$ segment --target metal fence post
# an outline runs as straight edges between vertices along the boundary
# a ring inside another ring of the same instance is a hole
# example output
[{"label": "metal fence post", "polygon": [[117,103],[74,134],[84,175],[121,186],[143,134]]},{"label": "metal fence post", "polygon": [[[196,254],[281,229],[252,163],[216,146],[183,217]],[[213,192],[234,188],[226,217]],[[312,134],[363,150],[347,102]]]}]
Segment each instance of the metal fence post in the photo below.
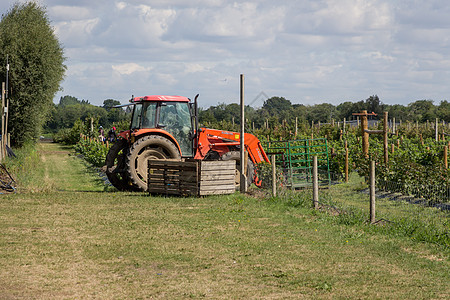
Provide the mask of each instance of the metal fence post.
[{"label": "metal fence post", "polygon": [[318,189],[318,165],[317,156],[313,156],[313,200],[314,208],[317,209],[318,209],[318,202],[319,198]]},{"label": "metal fence post", "polygon": [[375,223],[375,161],[371,161],[370,168],[370,223]]},{"label": "metal fence post", "polygon": [[349,151],[347,147],[345,149],[345,170],[344,168],[345,174],[345,182],[347,183],[349,180]]},{"label": "metal fence post", "polygon": [[276,184],[277,186],[276,179],[276,159],[275,155],[273,155],[271,156],[272,172],[272,196],[275,197],[276,197],[277,193],[277,189]]},{"label": "metal fence post", "polygon": [[247,177],[245,171],[246,171],[245,164],[245,143],[244,139],[245,131],[245,117],[244,94],[244,76],[242,73],[240,76],[240,111],[241,109],[240,118],[241,118],[240,123],[241,121],[240,128],[240,148],[241,146],[240,153],[240,192],[242,193],[246,193],[247,191]]}]

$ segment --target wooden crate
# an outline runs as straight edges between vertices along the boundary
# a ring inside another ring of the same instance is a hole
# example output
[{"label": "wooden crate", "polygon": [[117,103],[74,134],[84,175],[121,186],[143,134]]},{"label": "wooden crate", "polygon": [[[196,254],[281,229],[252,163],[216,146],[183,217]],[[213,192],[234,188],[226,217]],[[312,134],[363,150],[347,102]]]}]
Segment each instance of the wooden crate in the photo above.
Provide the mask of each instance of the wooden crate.
[{"label": "wooden crate", "polygon": [[172,195],[181,195],[185,196],[190,195],[201,196],[215,194],[230,194],[235,192],[235,161],[201,161],[197,160],[185,161],[148,160],[148,191],[152,193]]},{"label": "wooden crate", "polygon": [[231,194],[235,192],[235,184],[236,160],[230,160],[228,161],[200,161],[199,176],[199,195],[224,194]]}]

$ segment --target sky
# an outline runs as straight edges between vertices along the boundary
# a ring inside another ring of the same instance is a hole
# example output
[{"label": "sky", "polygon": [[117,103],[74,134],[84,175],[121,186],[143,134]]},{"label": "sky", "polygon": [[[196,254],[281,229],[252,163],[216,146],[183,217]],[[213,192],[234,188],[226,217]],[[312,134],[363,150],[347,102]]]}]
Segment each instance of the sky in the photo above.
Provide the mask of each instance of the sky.
[{"label": "sky", "polygon": [[[200,0],[131,0],[127,1],[105,0],[39,0],[40,4],[45,7],[56,35],[64,49],[67,69],[65,78],[54,100],[57,104],[61,96],[68,95],[86,100],[95,105],[101,105],[105,99],[114,99],[126,104],[131,96],[158,95],[179,95],[191,98],[200,93],[199,104],[204,107],[226,103],[239,103],[240,91],[240,74],[244,75],[245,104],[260,108],[268,97],[283,97],[295,104],[313,105],[327,102],[335,105],[347,101],[360,101],[377,94],[383,103],[406,105],[417,100],[430,99],[437,103],[450,98],[450,3],[446,0],[268,0],[252,1]],[[17,0],[1,0],[0,11],[4,15]]]}]

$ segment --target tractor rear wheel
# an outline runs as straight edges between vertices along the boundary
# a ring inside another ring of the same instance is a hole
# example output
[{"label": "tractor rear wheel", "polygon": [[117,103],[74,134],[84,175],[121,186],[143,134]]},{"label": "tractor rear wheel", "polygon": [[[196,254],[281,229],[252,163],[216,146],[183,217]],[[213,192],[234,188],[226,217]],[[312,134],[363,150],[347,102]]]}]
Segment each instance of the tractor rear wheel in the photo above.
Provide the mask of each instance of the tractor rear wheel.
[{"label": "tractor rear wheel", "polygon": [[150,136],[145,136],[136,141],[130,148],[127,158],[127,169],[128,175],[134,185],[138,187],[140,190],[145,191],[148,189],[147,184],[147,178],[148,166],[147,161],[150,159],[171,159],[180,160],[181,156],[177,146],[168,139],[164,137],[155,135],[148,135]]},{"label": "tractor rear wheel", "polygon": [[[221,159],[224,161],[231,160],[235,160],[236,162],[235,180],[235,184],[236,190],[240,190],[240,182],[241,176],[240,167],[241,163],[240,158],[240,152],[238,151],[231,151],[222,155]],[[248,158],[247,165],[247,170],[246,174],[247,178],[247,187],[249,187],[254,181],[255,172],[254,170],[254,166],[253,162],[249,159]]]},{"label": "tractor rear wheel", "polygon": [[112,145],[107,154],[105,164],[106,162],[106,174],[111,184],[119,190],[127,190],[131,189],[130,182],[126,169],[126,150],[128,145],[127,141],[123,139],[119,139]]}]

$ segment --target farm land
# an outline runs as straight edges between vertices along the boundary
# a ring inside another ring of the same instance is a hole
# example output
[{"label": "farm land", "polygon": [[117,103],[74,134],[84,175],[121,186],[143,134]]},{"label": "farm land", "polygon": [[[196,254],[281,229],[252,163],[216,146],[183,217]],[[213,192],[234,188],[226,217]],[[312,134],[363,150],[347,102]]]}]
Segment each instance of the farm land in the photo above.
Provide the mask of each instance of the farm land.
[{"label": "farm land", "polygon": [[[282,192],[275,199],[265,190],[252,188],[247,195],[236,194],[198,198],[151,196],[145,193],[118,192],[106,186],[92,166],[78,157],[71,147],[53,143],[40,143],[38,149],[18,153],[20,164],[11,163],[9,167],[17,175],[20,186],[16,194],[3,195],[0,207],[1,222],[0,293],[7,299],[23,298],[54,299],[79,298],[270,298],[299,298],[322,299],[339,298],[384,299],[409,299],[414,298],[449,299],[449,264],[448,213],[432,207],[382,199],[377,202],[378,214],[384,219],[376,225],[368,224],[368,196],[360,191],[366,187],[363,173],[357,174],[359,154],[352,156],[353,172],[348,183],[336,184],[320,191],[320,210],[311,209],[310,191]],[[443,145],[426,138],[417,146],[432,154],[430,164],[442,165],[441,152]],[[318,130],[326,130],[332,146],[338,155],[341,151],[340,144],[345,145],[338,129],[325,126]],[[330,164],[338,175],[342,167],[337,154]],[[371,157],[377,157],[377,141],[371,138]],[[357,145],[357,130],[354,130],[354,140]],[[347,136],[347,146],[354,144]],[[102,145],[89,146],[84,142],[86,149]],[[393,136],[392,142],[402,137]],[[408,144],[407,138],[403,137],[403,143]]]}]

